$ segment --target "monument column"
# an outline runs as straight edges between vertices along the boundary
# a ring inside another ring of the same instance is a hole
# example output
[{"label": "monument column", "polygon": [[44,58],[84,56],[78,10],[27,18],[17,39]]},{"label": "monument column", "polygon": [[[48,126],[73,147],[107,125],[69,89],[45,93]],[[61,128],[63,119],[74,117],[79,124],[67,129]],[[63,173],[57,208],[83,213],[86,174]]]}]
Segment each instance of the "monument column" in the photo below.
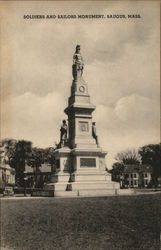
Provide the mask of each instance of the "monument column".
[{"label": "monument column", "polygon": [[71,148],[83,148],[85,147],[90,148],[88,147],[96,148],[97,146],[93,137],[92,136],[92,113],[95,109],[94,105],[90,103],[90,97],[88,93],[88,86],[84,80],[82,75],[83,75],[84,64],[82,54],[81,56],[80,49],[80,45],[76,45],[76,50],[73,57],[73,63],[72,67],[73,79],[71,89],[71,94],[68,100],[68,107],[64,110],[67,115],[68,115],[69,137],[69,144]]}]

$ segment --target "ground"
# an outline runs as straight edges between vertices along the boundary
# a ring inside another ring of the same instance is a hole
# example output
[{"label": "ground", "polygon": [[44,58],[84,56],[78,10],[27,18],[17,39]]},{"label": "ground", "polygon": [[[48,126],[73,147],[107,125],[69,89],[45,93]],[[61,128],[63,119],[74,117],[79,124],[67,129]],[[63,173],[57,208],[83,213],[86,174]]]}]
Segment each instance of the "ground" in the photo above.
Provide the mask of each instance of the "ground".
[{"label": "ground", "polygon": [[11,199],[2,199],[1,206],[1,246],[8,250],[27,250],[25,249],[34,250],[76,250],[80,249],[84,250],[132,250],[136,249],[143,250],[159,250],[160,227],[161,209],[161,195],[156,194],[154,195],[126,196],[122,197],[77,198],[55,198],[21,199],[17,200]]}]

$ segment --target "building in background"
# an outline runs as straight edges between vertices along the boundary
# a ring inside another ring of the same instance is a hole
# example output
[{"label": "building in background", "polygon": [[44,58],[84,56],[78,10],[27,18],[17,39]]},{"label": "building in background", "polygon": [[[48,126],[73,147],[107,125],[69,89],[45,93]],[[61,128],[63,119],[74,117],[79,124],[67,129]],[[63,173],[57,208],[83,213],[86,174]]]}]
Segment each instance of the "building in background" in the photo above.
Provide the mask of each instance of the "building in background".
[{"label": "building in background", "polygon": [[43,188],[44,184],[46,184],[50,180],[52,172],[52,168],[50,164],[44,163],[45,164],[40,164],[42,165],[38,168],[37,169],[27,165],[27,163],[25,167],[26,182],[26,186],[28,187],[39,188]]},{"label": "building in background", "polygon": [[152,177],[152,167],[148,165],[125,165],[122,175],[120,177],[120,183],[121,187],[130,188],[135,188],[142,187],[140,188],[148,187],[149,183],[150,184]]},{"label": "building in background", "polygon": [[15,184],[15,169],[11,168],[8,164],[2,163],[0,165],[0,187],[3,188],[7,186],[14,186]]}]

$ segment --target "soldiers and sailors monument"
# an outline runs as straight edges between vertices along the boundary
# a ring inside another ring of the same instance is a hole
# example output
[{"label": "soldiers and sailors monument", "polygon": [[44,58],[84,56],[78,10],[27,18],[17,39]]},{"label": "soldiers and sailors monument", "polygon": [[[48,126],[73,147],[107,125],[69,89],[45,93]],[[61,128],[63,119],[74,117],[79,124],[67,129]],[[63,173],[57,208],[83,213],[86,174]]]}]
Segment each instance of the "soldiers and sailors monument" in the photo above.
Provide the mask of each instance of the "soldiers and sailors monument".
[{"label": "soldiers and sailors monument", "polygon": [[119,183],[113,182],[111,180],[111,175],[106,170],[106,166],[105,157],[108,153],[101,148],[96,130],[96,123],[92,119],[92,114],[96,108],[90,101],[90,96],[88,92],[88,86],[83,78],[84,62],[80,51],[81,49],[80,45],[77,45],[73,58],[72,72],[73,78],[71,89],[71,93],[68,99],[68,105],[64,111],[68,118],[68,122],[63,119],[60,131],[60,141],[55,151],[55,169],[50,181],[45,188],[54,190],[54,196],[67,196],[71,197],[80,196],[96,196],[115,195],[119,187]]}]

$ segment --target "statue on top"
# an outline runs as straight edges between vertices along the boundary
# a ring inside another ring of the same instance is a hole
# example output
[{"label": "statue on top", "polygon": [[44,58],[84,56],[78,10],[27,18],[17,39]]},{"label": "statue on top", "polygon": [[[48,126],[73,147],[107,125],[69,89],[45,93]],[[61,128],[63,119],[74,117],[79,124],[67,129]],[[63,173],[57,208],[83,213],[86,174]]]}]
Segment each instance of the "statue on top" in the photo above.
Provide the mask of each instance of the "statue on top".
[{"label": "statue on top", "polygon": [[72,65],[73,71],[73,76],[74,80],[77,80],[77,78],[82,76],[83,72],[84,65],[83,58],[80,52],[80,45],[77,45],[76,48],[76,50],[73,56],[73,67]]}]

